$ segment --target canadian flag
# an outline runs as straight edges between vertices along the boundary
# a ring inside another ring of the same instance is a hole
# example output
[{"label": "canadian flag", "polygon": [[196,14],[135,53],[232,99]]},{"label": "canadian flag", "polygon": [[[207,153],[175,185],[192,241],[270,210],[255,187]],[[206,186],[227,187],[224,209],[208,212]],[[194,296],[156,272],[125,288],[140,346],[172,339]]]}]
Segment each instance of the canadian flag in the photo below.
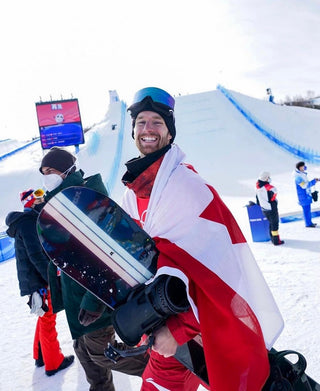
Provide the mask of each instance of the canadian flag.
[{"label": "canadian flag", "polygon": [[[236,221],[213,187],[209,185],[195,172],[183,163],[184,155],[176,144],[166,154],[157,174],[142,227],[157,241],[157,247],[160,252],[158,274],[172,274],[178,276],[186,283],[190,301],[194,314],[199,321],[211,389],[217,391],[260,391],[269,374],[269,366],[267,353],[283,329],[283,320],[270,290]],[[135,194],[129,188],[124,195],[123,208],[135,219],[140,220]]]}]

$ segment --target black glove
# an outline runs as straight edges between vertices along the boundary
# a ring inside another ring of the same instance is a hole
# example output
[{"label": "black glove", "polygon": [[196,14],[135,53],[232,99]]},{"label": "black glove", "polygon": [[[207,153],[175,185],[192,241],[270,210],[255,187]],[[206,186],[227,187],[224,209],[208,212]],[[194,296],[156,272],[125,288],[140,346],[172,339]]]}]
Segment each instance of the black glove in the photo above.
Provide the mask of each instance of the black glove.
[{"label": "black glove", "polygon": [[29,296],[29,300],[27,304],[28,304],[31,310],[30,313],[41,317],[42,316],[49,310],[46,299],[47,289],[46,291],[45,287],[34,292]]},{"label": "black glove", "polygon": [[87,326],[91,324],[101,317],[102,313],[101,312],[97,312],[89,311],[84,309],[80,309],[78,317],[79,323],[84,326]]}]

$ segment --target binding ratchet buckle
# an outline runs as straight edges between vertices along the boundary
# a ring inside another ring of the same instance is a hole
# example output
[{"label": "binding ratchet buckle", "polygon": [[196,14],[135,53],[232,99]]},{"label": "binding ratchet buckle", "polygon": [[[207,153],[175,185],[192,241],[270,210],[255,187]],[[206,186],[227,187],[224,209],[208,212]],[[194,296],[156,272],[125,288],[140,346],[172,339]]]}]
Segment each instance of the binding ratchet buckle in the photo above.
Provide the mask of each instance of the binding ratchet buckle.
[{"label": "binding ratchet buckle", "polygon": [[139,355],[145,352],[149,349],[151,349],[154,342],[154,337],[155,336],[151,335],[148,340],[148,344],[144,345],[142,345],[139,347],[128,349],[123,350],[115,347],[109,343],[107,347],[104,351],[104,355],[109,359],[115,364],[118,362],[121,357],[129,357]]}]

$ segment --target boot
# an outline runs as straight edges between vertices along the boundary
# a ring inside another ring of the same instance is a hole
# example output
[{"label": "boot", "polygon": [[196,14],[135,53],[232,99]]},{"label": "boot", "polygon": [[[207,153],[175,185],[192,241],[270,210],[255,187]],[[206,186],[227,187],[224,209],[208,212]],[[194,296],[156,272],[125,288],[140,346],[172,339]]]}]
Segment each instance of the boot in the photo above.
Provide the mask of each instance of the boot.
[{"label": "boot", "polygon": [[41,348],[41,346],[39,342],[38,357],[39,358],[35,359],[35,365],[36,367],[40,367],[44,366],[44,364]]},{"label": "boot", "polygon": [[68,367],[73,363],[74,359],[74,355],[69,355],[71,356],[65,356],[64,359],[58,368],[54,370],[46,370],[45,372],[47,376],[51,376],[62,370],[67,368]]},{"label": "boot", "polygon": [[273,244],[276,245],[281,245],[285,243],[284,241],[280,240],[280,239],[279,235],[272,235],[271,238]]}]

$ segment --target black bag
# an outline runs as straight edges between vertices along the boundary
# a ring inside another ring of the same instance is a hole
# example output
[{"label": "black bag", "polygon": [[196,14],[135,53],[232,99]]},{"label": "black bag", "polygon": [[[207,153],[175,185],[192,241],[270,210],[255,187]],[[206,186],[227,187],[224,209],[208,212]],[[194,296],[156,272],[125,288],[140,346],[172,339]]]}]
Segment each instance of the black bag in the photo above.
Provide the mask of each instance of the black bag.
[{"label": "black bag", "polygon": [[318,191],[313,191],[311,194],[314,202],[318,201]]},{"label": "black bag", "polygon": [[[317,390],[319,385],[305,374],[305,370],[307,365],[305,357],[300,353],[290,350],[286,350],[278,352],[274,349],[272,349],[268,352],[270,367],[270,375],[262,390],[263,391],[308,391]],[[288,359],[284,357],[290,355],[295,355],[298,359],[294,364]]]}]

